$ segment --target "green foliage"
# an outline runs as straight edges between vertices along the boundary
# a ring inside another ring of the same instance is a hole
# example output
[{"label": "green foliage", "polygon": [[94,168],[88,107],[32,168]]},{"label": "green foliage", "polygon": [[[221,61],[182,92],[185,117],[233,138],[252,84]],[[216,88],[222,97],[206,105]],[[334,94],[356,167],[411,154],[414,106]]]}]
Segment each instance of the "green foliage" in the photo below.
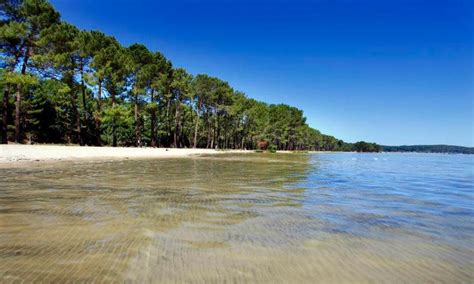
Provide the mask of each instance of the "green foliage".
[{"label": "green foliage", "polygon": [[59,143],[72,142],[69,131],[74,122],[73,118],[72,105],[69,94],[72,90],[64,83],[57,80],[44,80],[25,98],[23,106],[25,115],[25,129],[26,135],[31,142],[44,143]]},{"label": "green foliage", "polygon": [[381,151],[381,147],[378,145],[374,143],[369,143],[362,141],[355,143],[354,146],[355,151],[360,152],[379,152]]},{"label": "green foliage", "polygon": [[446,153],[467,154],[474,154],[474,147],[467,147],[447,145],[415,145],[407,146],[381,146],[383,152],[411,152],[434,153]]},{"label": "green foliage", "polygon": [[277,151],[278,150],[276,145],[270,145],[268,151],[271,153],[276,153]]},{"label": "green foliage", "polygon": [[121,105],[112,106],[105,109],[103,113],[102,121],[103,135],[102,139],[109,144],[112,144],[112,140],[115,131],[120,146],[127,146],[134,145],[134,127],[133,112],[131,107],[127,104],[119,104]]},{"label": "green foliage", "polygon": [[6,71],[2,76],[2,80],[4,84],[17,85],[17,86],[28,87],[38,84],[38,79],[36,76],[29,74],[23,74],[14,72],[10,72]]}]

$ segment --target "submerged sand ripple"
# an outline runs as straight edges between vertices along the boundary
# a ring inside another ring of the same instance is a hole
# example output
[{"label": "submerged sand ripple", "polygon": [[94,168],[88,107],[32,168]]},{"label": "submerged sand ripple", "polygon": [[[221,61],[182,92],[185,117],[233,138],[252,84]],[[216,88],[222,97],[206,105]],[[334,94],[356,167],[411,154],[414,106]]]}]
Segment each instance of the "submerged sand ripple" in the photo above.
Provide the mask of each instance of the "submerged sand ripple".
[{"label": "submerged sand ripple", "polygon": [[[304,187],[308,173],[316,169],[308,156],[281,156],[271,157],[280,163],[269,163],[266,156],[222,157],[201,157],[183,160],[160,160],[80,163],[62,162],[1,171],[2,188],[0,196],[0,282],[20,280],[26,282],[106,282],[127,281],[164,283],[173,282],[270,282],[274,283],[307,282],[469,282],[473,279],[472,250],[412,233],[402,228],[368,222],[382,218],[376,215],[360,215],[353,222],[366,222],[368,232],[366,236],[348,233],[325,216],[317,216],[314,208],[305,203],[309,189]],[[325,188],[320,194],[328,194]]]}]

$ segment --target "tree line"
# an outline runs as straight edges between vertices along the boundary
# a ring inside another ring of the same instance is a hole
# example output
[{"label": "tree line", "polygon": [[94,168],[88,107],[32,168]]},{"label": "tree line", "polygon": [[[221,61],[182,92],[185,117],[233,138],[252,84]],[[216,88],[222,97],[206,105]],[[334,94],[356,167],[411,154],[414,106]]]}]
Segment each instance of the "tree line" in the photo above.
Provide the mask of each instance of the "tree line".
[{"label": "tree line", "polygon": [[431,153],[440,153],[461,154],[474,154],[474,147],[468,147],[449,145],[414,145],[392,146],[387,146],[383,145],[385,146],[381,146],[384,152],[408,152]]},{"label": "tree line", "polygon": [[182,68],[176,68],[161,52],[148,50],[146,46],[136,43],[125,48],[113,37],[98,31],[82,30],[60,19],[60,15],[47,0],[7,0],[0,3],[0,65],[0,84],[2,107],[0,138],[2,143],[13,141],[20,143],[61,143],[90,145],[173,147],[254,149],[259,141],[266,140],[277,150],[312,150],[349,151],[360,150],[356,146],[320,132],[307,124],[302,110],[285,104],[269,104],[255,100],[234,89],[226,81],[204,74],[192,75]]}]

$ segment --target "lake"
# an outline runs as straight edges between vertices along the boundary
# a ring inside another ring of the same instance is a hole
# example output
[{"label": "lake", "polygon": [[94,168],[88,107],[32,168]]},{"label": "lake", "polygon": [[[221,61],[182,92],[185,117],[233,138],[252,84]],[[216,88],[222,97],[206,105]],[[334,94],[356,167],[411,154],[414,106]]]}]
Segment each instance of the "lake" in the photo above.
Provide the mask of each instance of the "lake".
[{"label": "lake", "polygon": [[269,282],[273,283],[308,282],[474,282],[474,156],[431,154],[393,154],[319,153],[315,154],[250,154],[203,156],[191,158],[152,160],[42,162],[0,170],[0,283],[22,280],[26,283],[37,281],[51,282],[80,281],[110,282],[117,281],[158,282]]}]

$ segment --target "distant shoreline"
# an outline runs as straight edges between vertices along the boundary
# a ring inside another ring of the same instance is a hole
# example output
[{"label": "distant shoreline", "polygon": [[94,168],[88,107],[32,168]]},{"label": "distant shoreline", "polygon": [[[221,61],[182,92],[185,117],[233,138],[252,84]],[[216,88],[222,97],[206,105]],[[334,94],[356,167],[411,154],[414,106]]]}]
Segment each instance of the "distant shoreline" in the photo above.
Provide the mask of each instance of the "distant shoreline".
[{"label": "distant shoreline", "polygon": [[409,152],[424,153],[436,153],[459,154],[474,154],[474,147],[470,147],[451,145],[438,144],[436,145],[410,145],[392,146],[382,145],[382,152],[400,152],[405,153]]}]

